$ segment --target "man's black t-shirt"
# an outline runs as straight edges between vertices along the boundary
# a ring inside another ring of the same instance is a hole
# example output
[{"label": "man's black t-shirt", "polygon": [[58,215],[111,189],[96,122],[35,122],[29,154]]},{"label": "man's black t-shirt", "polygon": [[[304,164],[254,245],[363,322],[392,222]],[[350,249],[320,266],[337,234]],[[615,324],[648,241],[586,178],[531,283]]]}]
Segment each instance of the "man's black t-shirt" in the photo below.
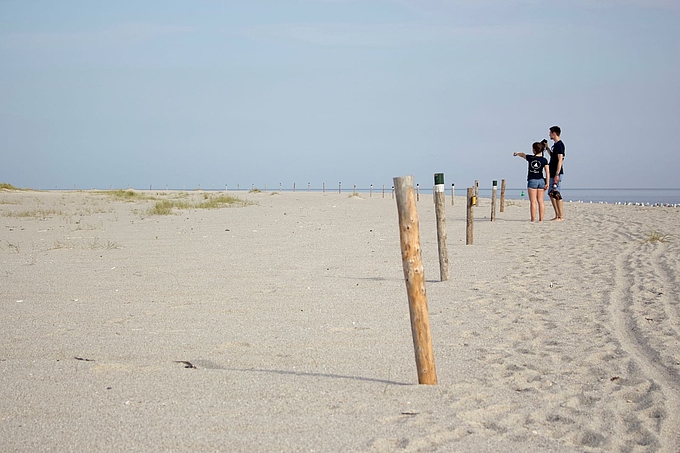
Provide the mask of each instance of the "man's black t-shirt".
[{"label": "man's black t-shirt", "polygon": [[558,162],[558,156],[560,153],[563,157],[562,167],[560,171],[560,175],[564,174],[564,167],[565,145],[561,139],[554,144],[549,165],[550,174],[551,178],[555,176],[557,170]]}]

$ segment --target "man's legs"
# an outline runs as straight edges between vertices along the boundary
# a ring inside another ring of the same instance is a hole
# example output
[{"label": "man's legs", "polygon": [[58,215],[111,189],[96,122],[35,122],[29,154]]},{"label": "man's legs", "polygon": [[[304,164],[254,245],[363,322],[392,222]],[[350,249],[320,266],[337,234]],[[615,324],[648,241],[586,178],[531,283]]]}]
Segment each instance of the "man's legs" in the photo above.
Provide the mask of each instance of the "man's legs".
[{"label": "man's legs", "polygon": [[[551,177],[549,183],[549,193],[552,205],[555,212],[555,217],[551,221],[560,221],[564,220],[563,201],[561,196],[557,199],[553,197],[551,193],[553,189],[554,183],[554,179],[555,178]],[[559,181],[557,185],[556,191],[561,192],[561,186],[563,175],[560,175]]]}]

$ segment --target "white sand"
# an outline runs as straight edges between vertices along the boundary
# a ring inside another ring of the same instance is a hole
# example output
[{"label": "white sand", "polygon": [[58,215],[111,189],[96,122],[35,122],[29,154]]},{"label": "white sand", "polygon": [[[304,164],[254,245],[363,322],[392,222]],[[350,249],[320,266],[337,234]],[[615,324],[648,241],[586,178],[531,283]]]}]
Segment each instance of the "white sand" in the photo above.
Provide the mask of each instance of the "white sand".
[{"label": "white sand", "polygon": [[[465,246],[465,199],[446,200],[451,279],[440,283],[433,197],[423,196],[418,204],[429,308],[439,386],[418,386],[400,252],[396,202],[390,197],[330,193],[237,194],[258,204],[236,208],[181,210],[174,215],[150,216],[144,213],[154,201],[125,202],[94,192],[1,192],[0,200],[0,451],[406,451],[517,452],[680,451],[680,256],[680,209],[565,203],[567,222],[530,224],[527,203],[514,201],[492,224],[488,199],[475,209],[475,245]],[[669,235],[664,242],[648,242],[652,229]],[[148,192],[160,198],[177,197],[178,193]],[[189,198],[203,200],[204,192],[191,192]]]}]

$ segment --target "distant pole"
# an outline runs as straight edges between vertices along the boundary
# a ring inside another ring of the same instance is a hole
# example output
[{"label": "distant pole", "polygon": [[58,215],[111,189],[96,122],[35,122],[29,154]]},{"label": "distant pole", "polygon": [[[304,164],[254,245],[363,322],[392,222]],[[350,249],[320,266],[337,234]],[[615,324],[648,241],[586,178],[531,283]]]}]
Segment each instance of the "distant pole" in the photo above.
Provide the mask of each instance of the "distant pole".
[{"label": "distant pole", "polygon": [[293,186],[293,192],[297,191],[296,190],[296,184],[294,181]]},{"label": "distant pole", "polygon": [[474,193],[474,188],[467,188],[467,207],[466,230],[466,245],[473,245],[473,238],[474,210],[473,208],[476,201]]},{"label": "distant pole", "polygon": [[149,191],[153,190],[152,189],[152,186],[150,183]]},{"label": "distant pole", "polygon": [[506,180],[502,178],[501,185],[500,206],[500,212],[503,213],[505,209],[505,200]]},{"label": "distant pole", "polygon": [[323,193],[325,193],[326,189],[325,181],[324,183],[323,181],[322,188]]},{"label": "distant pole", "polygon": [[453,207],[454,203],[454,193],[455,187],[454,183],[452,183],[451,188],[451,204]]},{"label": "distant pole", "polygon": [[370,186],[369,197],[372,197],[372,193],[373,185],[371,184]]},{"label": "distant pole", "polygon": [[445,196],[444,173],[434,173],[434,199],[436,215],[437,231],[440,271],[440,277],[441,281],[446,281],[449,277],[449,262],[447,248],[446,214],[445,201]]},{"label": "distant pole", "polygon": [[425,279],[421,253],[419,233],[419,222],[416,204],[414,199],[413,182],[413,176],[394,177],[397,202],[403,268],[408,298],[412,333],[419,384],[436,385],[437,380],[429,321],[425,283]]},{"label": "distant pole", "polygon": [[475,180],[475,184],[474,188],[475,190],[474,194],[475,198],[475,205],[477,205],[479,194],[479,184],[478,180]]},{"label": "distant pole", "polygon": [[338,187],[338,193],[341,193],[341,182],[339,182]]},{"label": "distant pole", "polygon": [[382,188],[382,197],[384,200],[385,196],[385,186],[383,183]]},{"label": "distant pole", "polygon": [[308,193],[310,190],[311,183],[309,182],[308,182]]},{"label": "distant pole", "polygon": [[237,191],[240,191],[240,183],[237,183]]},{"label": "distant pole", "polygon": [[264,191],[267,191],[267,185],[265,182],[264,187]]},{"label": "distant pole", "polygon": [[353,187],[353,196],[357,196],[356,184],[354,184]]},{"label": "distant pole", "polygon": [[280,183],[279,188],[279,192],[282,192],[282,183]]},{"label": "distant pole", "polygon": [[418,201],[420,201],[420,189],[419,184],[416,184],[417,200]]},{"label": "distant pole", "polygon": [[497,180],[493,180],[492,188],[492,192],[491,213],[491,221],[495,221],[496,215],[496,211],[497,189]]},{"label": "distant pole", "polygon": [[228,184],[225,184],[225,192],[228,191]]},{"label": "distant pole", "polygon": [[392,199],[394,199],[395,195],[395,187],[393,186],[392,185],[391,194]]}]

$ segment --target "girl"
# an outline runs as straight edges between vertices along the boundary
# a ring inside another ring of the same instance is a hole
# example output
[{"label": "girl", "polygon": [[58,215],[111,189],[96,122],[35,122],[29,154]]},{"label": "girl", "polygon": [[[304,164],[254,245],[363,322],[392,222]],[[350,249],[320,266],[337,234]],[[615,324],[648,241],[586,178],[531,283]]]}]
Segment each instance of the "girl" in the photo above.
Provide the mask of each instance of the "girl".
[{"label": "girl", "polygon": [[546,141],[541,142],[534,142],[532,146],[533,155],[528,155],[524,153],[513,153],[513,156],[518,156],[528,161],[528,166],[527,187],[530,201],[531,217],[531,222],[535,222],[535,216],[536,206],[538,203],[539,222],[543,222],[545,210],[544,198],[544,194],[548,187],[547,183],[550,179],[550,173],[547,159],[543,158],[543,153],[546,147]]}]

